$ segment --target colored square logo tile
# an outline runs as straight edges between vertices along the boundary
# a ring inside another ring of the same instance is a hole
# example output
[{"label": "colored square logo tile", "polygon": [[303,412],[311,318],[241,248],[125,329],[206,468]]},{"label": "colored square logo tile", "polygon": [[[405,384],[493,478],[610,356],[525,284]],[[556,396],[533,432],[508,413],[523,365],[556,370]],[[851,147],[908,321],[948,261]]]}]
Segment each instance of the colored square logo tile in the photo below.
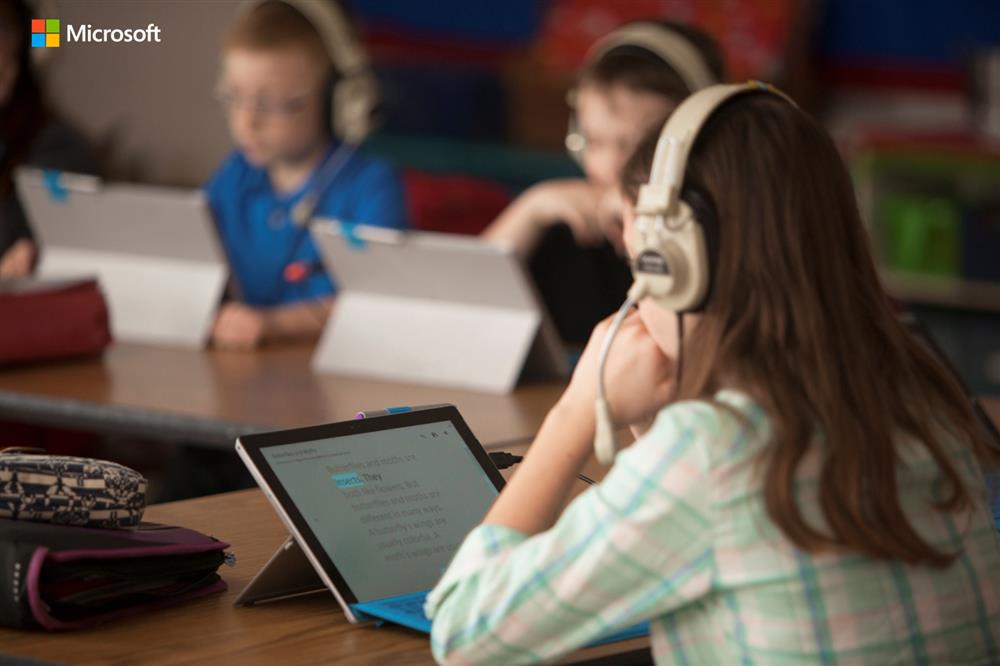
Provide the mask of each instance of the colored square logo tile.
[{"label": "colored square logo tile", "polygon": [[60,29],[60,19],[46,19],[46,33],[59,33]]},{"label": "colored square logo tile", "polygon": [[60,46],[60,34],[46,34],[46,41],[45,46],[49,48],[56,48]]},{"label": "colored square logo tile", "polygon": [[46,44],[46,35],[43,33],[32,33],[31,46],[33,48],[44,48]]},{"label": "colored square logo tile", "polygon": [[31,19],[31,32],[36,33],[45,33],[45,19]]}]

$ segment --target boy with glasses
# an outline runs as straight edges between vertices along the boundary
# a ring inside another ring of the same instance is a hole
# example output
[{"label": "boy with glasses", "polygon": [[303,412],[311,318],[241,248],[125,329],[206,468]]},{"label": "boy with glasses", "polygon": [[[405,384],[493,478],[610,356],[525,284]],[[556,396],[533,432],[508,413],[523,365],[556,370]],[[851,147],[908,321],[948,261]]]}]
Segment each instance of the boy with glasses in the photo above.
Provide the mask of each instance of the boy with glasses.
[{"label": "boy with glasses", "polygon": [[326,273],[316,268],[320,259],[308,233],[309,221],[315,216],[400,229],[406,226],[402,186],[396,173],[386,164],[361,155],[352,144],[336,139],[330,125],[331,88],[339,75],[331,60],[330,51],[313,24],[290,2],[267,0],[244,12],[231,27],[224,41],[222,74],[218,93],[236,148],[207,183],[206,190],[232,270],[238,300],[223,304],[212,331],[213,344],[223,348],[251,349],[266,341],[313,336],[320,331],[333,304],[334,286]]}]

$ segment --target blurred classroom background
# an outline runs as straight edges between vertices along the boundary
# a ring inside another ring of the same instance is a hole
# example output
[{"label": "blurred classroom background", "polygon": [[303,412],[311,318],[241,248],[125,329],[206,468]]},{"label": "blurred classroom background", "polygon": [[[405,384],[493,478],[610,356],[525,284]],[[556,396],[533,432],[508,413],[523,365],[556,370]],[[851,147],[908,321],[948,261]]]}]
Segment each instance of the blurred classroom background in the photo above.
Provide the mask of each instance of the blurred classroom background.
[{"label": "blurred classroom background", "polygon": [[[886,282],[899,299],[916,309],[976,393],[1000,396],[1000,4],[994,0],[919,1],[807,0],[442,0],[346,0],[357,19],[382,86],[381,129],[368,146],[405,170],[407,204],[416,227],[470,233],[480,231],[520,189],[545,178],[579,173],[562,148],[568,113],[566,93],[590,43],[621,24],[637,18],[660,17],[697,24],[719,40],[733,79],[758,78],[776,83],[830,128],[848,160]],[[159,48],[134,48],[122,59],[120,50],[85,44],[44,53],[43,80],[55,107],[96,145],[105,178],[189,187],[201,185],[231,147],[221,111],[214,99],[222,31],[239,8],[239,1],[191,2],[108,0],[86,2],[53,1],[55,15],[68,23],[160,24],[164,38]]]}]

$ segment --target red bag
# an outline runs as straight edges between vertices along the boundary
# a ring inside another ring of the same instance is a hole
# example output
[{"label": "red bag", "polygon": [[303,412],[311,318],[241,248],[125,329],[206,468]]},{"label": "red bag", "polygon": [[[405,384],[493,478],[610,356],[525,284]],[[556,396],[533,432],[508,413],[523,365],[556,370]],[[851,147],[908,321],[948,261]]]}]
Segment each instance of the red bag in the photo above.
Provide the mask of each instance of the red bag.
[{"label": "red bag", "polygon": [[71,280],[19,279],[0,282],[0,364],[98,354],[111,343],[108,310],[103,296],[95,279]]}]

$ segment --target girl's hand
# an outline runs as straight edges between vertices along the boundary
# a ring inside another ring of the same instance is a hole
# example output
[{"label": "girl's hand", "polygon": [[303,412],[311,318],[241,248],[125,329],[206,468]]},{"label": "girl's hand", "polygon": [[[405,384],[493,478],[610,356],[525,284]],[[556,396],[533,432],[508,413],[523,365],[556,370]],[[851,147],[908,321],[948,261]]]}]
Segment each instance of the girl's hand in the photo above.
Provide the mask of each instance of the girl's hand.
[{"label": "girl's hand", "polygon": [[[621,425],[645,426],[672,397],[675,372],[674,360],[667,357],[647,330],[637,312],[633,311],[627,315],[611,347],[604,378],[607,399],[614,419]],[[560,402],[577,409],[585,405],[592,409],[596,400],[600,349],[613,317],[608,317],[596,327],[577,365],[569,385]]]}]

